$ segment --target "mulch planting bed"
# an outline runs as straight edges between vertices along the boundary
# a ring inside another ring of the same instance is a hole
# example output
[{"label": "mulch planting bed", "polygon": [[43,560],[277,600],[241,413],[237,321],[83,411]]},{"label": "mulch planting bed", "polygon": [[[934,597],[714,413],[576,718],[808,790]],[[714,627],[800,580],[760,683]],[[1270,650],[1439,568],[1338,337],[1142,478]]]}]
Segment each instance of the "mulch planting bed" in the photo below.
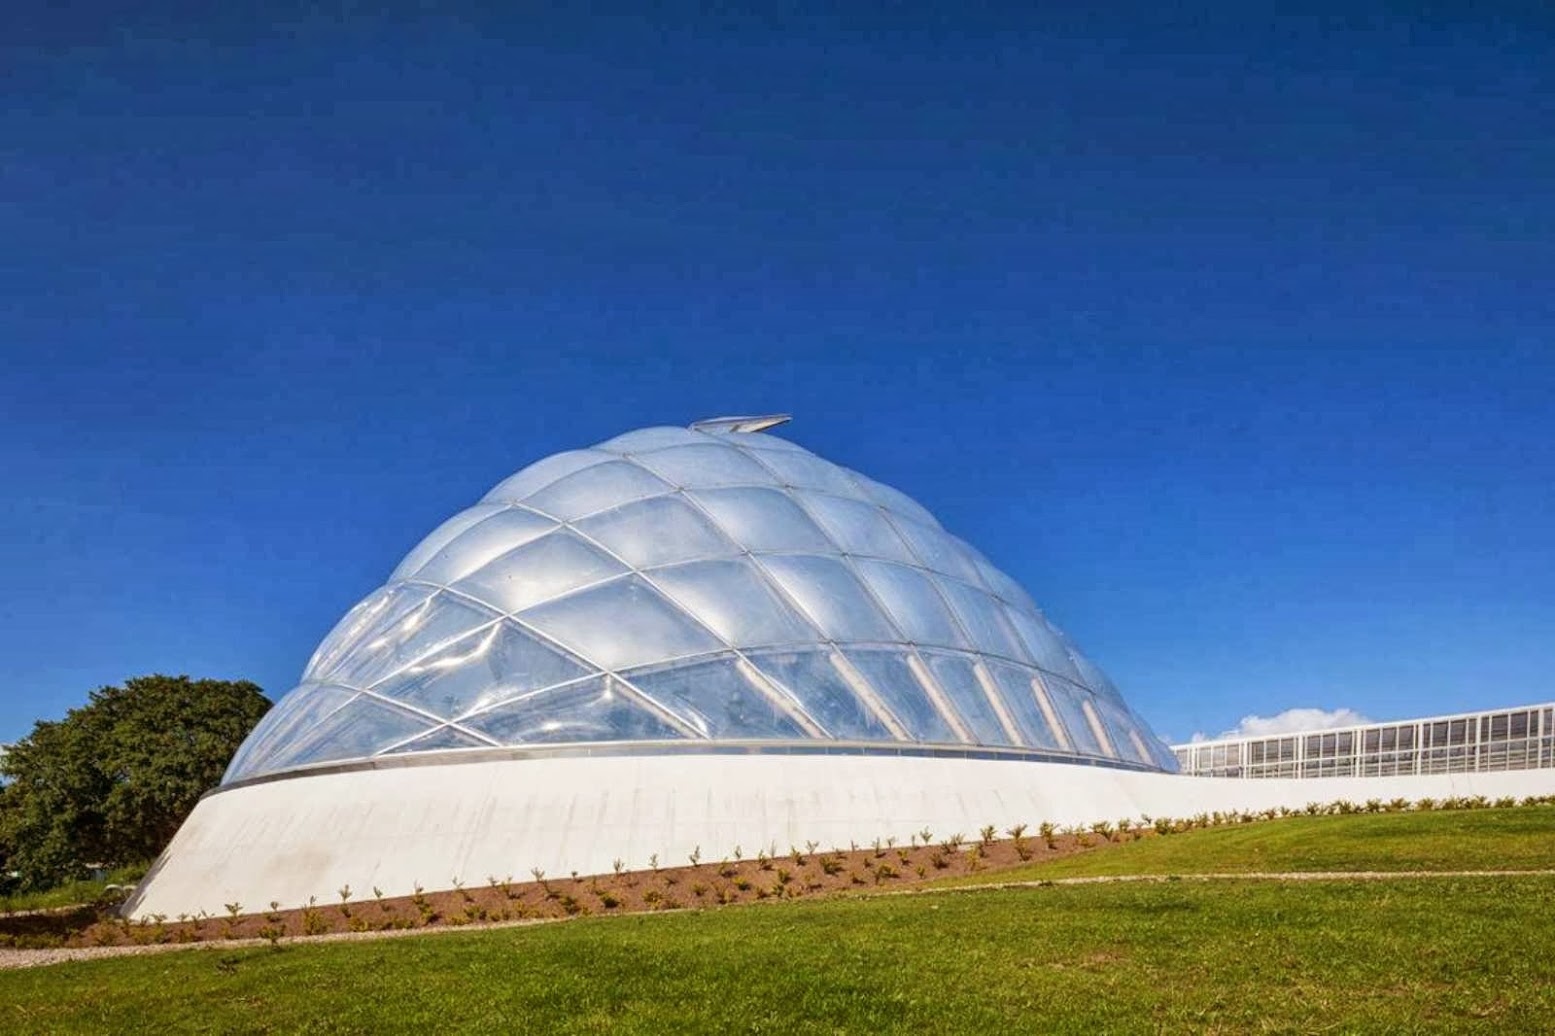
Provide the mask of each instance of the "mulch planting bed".
[{"label": "mulch planting bed", "polygon": [[[459,887],[394,896],[372,889],[341,888],[331,900],[299,909],[265,909],[263,904],[230,904],[222,915],[174,918],[157,917],[131,922],[118,917],[114,904],[75,907],[53,912],[0,916],[0,946],[35,948],[142,945],[248,939],[277,940],[344,932],[368,932],[709,907],[748,902],[823,896],[906,887],[937,878],[1001,869],[1079,852],[1106,841],[1101,835],[1025,834],[1019,838],[954,838],[947,840],[825,849],[812,845],[775,853],[772,846],[755,854],[690,865],[596,875],[530,875],[522,882],[510,876],[473,876]],[[1139,838],[1152,832],[1112,833],[1114,839]]]}]

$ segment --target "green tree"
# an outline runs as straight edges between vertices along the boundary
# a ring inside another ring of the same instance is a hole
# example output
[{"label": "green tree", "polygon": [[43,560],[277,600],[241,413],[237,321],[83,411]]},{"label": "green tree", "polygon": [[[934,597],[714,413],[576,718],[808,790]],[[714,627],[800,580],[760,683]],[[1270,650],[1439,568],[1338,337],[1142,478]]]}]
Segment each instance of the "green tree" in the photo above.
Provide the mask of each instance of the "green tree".
[{"label": "green tree", "polygon": [[0,773],[8,779],[0,796],[0,854],[19,875],[23,888],[45,888],[81,875],[91,865],[115,867],[150,859],[166,845],[202,794],[216,785],[233,753],[271,705],[257,686],[249,681],[192,680],[186,676],[154,675],[130,679],[121,687],[104,687],[92,693],[88,705],[70,711],[61,721],[41,721],[0,761]]}]

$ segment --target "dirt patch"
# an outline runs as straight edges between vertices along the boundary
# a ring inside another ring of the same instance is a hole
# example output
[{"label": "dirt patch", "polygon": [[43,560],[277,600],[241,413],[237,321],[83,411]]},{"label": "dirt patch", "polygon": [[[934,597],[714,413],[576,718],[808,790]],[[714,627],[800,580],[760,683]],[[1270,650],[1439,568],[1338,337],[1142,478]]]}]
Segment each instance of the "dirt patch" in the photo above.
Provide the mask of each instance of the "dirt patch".
[{"label": "dirt patch", "polygon": [[[768,849],[715,862],[589,876],[532,874],[525,881],[495,875],[451,889],[419,890],[409,896],[389,897],[374,889],[341,888],[335,901],[286,910],[260,904],[230,904],[225,915],[170,918],[158,916],[132,922],[119,918],[109,903],[50,913],[0,917],[0,948],[37,949],[164,945],[251,940],[270,941],[343,933],[370,933],[718,906],[759,901],[818,897],[910,887],[937,878],[1008,869],[1025,863],[1078,853],[1108,840],[1101,835],[1029,833],[997,840],[987,831],[982,837],[924,841],[916,836],[905,846],[890,842],[825,850],[813,844],[780,853]],[[1147,832],[1112,833],[1114,839],[1142,838]]]}]

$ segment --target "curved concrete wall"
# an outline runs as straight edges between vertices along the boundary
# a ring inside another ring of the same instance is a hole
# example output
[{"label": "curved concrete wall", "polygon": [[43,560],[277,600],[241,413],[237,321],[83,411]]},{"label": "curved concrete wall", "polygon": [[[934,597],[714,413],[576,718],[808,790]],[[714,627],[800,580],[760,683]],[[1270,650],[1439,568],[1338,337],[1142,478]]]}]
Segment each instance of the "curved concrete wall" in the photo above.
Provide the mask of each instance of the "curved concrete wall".
[{"label": "curved concrete wall", "polygon": [[496,760],[320,774],[232,788],[202,799],[126,908],[131,917],[221,911],[230,902],[254,912],[277,900],[284,908],[334,900],[341,886],[407,896],[418,882],[428,889],[450,888],[454,878],[473,885],[493,876],[527,880],[533,867],[553,875],[607,873],[616,859],[641,869],[655,853],[663,866],[680,865],[698,846],[705,861],[776,845],[780,852],[812,840],[827,848],[892,836],[902,842],[926,827],[939,839],[958,832],[971,837],[984,825],[1086,824],[1101,820],[1304,805],[1309,802],[1484,795],[1490,797],[1555,794],[1555,769],[1399,777],[1259,780],[1202,778],[1053,763],[920,757],[782,756],[760,754]]}]

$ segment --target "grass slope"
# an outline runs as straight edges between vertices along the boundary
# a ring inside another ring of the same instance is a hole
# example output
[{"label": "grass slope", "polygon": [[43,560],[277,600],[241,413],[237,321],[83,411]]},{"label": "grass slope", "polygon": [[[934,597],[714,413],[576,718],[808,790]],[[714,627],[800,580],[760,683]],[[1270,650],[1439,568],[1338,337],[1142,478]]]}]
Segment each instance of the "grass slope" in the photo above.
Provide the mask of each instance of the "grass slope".
[{"label": "grass slope", "polygon": [[[1091,885],[775,903],[703,912],[586,919],[557,925],[349,943],[283,945],[280,949],[192,950],[0,973],[0,1031],[24,1033],[125,1032],[315,1033],[526,1032],[1212,1032],[1284,1031],[1489,1033],[1555,1031],[1555,927],[1543,922],[1555,906],[1555,877],[1445,878],[1356,882]],[[1549,867],[1555,808],[1301,818],[1182,834],[1106,848],[1045,867],[1139,871],[1456,869]]]},{"label": "grass slope", "polygon": [[1001,871],[949,879],[940,884],[954,885],[1099,875],[1220,873],[1225,872],[1511,870],[1555,869],[1555,806],[1531,806],[1514,808],[1295,817],[1199,830],[1102,846],[1093,851]]},{"label": "grass slope", "polygon": [[382,941],[239,951],[197,950],[0,973],[0,1026],[11,1032],[703,1032],[1229,1032],[1264,1030],[1495,1032],[1547,1030],[1555,1003],[1548,962],[1555,953],[1555,929],[1539,920],[1555,909],[1555,878],[1410,880],[1293,886],[1270,883],[1085,886],[807,902]]},{"label": "grass slope", "polygon": [[0,914],[33,910],[54,909],[75,905],[92,903],[103,895],[109,884],[132,885],[142,877],[149,867],[149,863],[139,863],[111,871],[103,879],[77,880],[43,891],[0,896]]}]

